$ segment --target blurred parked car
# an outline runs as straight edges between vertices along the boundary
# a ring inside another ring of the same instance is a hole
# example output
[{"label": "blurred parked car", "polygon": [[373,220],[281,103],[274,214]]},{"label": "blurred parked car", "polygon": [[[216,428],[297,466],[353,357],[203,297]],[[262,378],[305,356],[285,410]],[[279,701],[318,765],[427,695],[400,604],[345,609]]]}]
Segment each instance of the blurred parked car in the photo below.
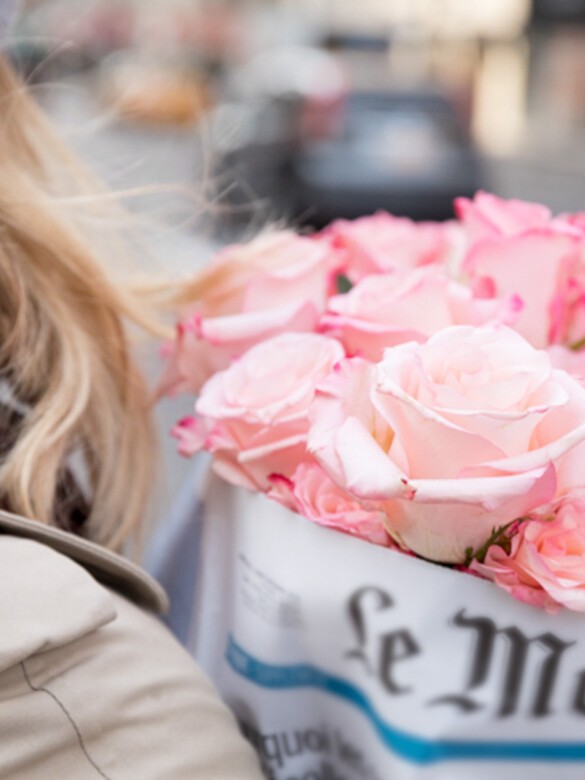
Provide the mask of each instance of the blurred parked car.
[{"label": "blurred parked car", "polygon": [[264,203],[268,216],[285,218],[320,226],[335,218],[353,218],[382,209],[417,219],[445,219],[453,215],[452,199],[460,195],[470,195],[485,185],[480,159],[455,109],[445,97],[435,91],[358,92],[325,104],[297,94],[266,97],[251,104],[225,106],[217,118],[224,131],[216,145],[218,178],[232,207],[238,213],[255,203]]},{"label": "blurred parked car", "polygon": [[585,23],[585,0],[533,0],[532,5],[531,23],[536,25],[565,24]]}]

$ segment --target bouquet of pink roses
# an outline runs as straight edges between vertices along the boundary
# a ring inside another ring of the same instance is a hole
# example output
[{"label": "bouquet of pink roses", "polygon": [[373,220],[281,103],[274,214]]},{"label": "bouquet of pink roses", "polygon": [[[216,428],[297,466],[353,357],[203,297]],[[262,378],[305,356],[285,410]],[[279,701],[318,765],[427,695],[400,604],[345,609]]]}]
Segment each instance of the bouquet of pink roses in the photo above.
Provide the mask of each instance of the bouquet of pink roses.
[{"label": "bouquet of pink roses", "polygon": [[550,780],[552,769],[566,780],[582,780],[585,761],[585,624],[579,612],[585,612],[585,351],[585,215],[552,216],[545,207],[479,193],[473,201],[458,200],[456,222],[419,224],[383,213],[351,222],[341,221],[310,237],[283,231],[223,250],[184,293],[199,300],[185,309],[175,343],[168,346],[163,391],[197,394],[194,413],[174,429],[182,455],[211,452],[213,473],[198,492],[203,526],[190,647],[239,717],[271,780],[491,780],[496,762],[499,780],[516,780],[519,761],[533,780]]},{"label": "bouquet of pink roses", "polygon": [[545,207],[483,194],[456,202],[458,221],[418,224],[383,213],[351,222],[340,221],[310,238],[283,231],[264,236],[247,245],[228,248],[213,258],[206,295],[179,325],[176,344],[171,348],[164,385],[167,392],[198,392],[195,416],[182,420],[174,430],[184,456],[205,449],[213,453],[214,470],[229,482],[264,493],[316,523],[494,580],[517,598],[555,611],[560,605],[585,612],[585,360],[579,351],[585,342],[585,215],[552,216]]}]

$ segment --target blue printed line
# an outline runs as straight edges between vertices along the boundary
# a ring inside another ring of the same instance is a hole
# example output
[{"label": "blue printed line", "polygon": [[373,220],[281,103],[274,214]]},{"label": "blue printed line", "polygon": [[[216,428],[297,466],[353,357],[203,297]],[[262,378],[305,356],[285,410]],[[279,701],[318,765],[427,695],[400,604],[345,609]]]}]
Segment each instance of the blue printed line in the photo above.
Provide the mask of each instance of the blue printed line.
[{"label": "blue printed line", "polygon": [[251,682],[263,688],[272,689],[316,688],[353,704],[371,723],[385,747],[406,761],[418,765],[427,765],[441,762],[466,760],[558,762],[585,762],[585,742],[512,742],[429,740],[408,733],[394,727],[382,719],[365,693],[348,681],[331,675],[314,666],[305,664],[284,666],[267,664],[253,657],[230,636],[226,652],[226,659],[234,671]]}]

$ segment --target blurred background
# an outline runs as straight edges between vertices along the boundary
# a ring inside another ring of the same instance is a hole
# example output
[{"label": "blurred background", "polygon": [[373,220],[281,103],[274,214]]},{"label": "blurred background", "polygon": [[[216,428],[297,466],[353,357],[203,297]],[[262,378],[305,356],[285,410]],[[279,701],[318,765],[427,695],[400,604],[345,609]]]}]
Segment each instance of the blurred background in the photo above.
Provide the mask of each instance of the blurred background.
[{"label": "blurred background", "polygon": [[419,219],[449,218],[453,195],[471,193],[482,186],[502,195],[543,200],[555,210],[583,209],[583,170],[585,162],[585,0],[378,0],[27,0],[13,37],[11,53],[35,88],[40,101],[90,163],[115,189],[156,184],[185,184],[192,188],[190,205],[175,197],[137,198],[137,208],[154,207],[165,217],[212,241],[280,219],[317,228],[334,217],[355,217],[381,207]]},{"label": "blurred background", "polygon": [[[557,211],[585,209],[585,0],[338,0],[26,0],[12,39],[10,54],[61,131],[108,184],[116,190],[139,188],[129,205],[147,217],[153,248],[164,264],[180,273],[196,268],[220,243],[251,235],[269,222],[286,222],[311,230],[337,217],[353,218],[382,208],[418,219],[448,219],[452,214],[452,198],[484,188],[503,196],[539,200]],[[169,487],[171,494],[183,475],[173,468]]]}]

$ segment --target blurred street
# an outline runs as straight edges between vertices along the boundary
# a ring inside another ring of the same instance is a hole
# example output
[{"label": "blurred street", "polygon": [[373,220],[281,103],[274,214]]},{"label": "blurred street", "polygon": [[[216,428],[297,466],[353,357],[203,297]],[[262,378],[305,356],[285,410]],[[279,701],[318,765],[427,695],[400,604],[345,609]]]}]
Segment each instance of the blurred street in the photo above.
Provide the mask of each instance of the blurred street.
[{"label": "blurred street", "polygon": [[[161,265],[176,273],[190,272],[205,262],[222,241],[218,231],[218,217],[213,202],[206,200],[206,164],[212,159],[212,150],[205,145],[205,128],[177,127],[152,128],[121,122],[116,116],[108,114],[92,93],[91,80],[74,79],[64,83],[44,85],[40,91],[42,102],[68,142],[113,191],[150,189],[153,193],[129,197],[128,206],[145,216],[145,224],[151,225],[153,247]],[[556,212],[585,210],[585,141],[568,153],[549,158],[536,158],[528,153],[512,158],[484,157],[488,189],[503,197],[532,200],[544,203]]]}]

